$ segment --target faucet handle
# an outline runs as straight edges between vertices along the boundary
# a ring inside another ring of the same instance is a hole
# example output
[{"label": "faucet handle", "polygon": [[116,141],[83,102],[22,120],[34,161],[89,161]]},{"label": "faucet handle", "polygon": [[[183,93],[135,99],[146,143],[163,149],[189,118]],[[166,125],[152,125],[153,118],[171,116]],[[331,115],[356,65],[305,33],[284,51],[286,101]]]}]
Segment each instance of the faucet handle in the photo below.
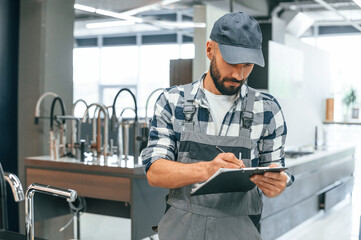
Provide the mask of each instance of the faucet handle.
[{"label": "faucet handle", "polygon": [[25,200],[24,193],[21,183],[19,179],[16,175],[11,173],[5,172],[5,179],[9,184],[12,190],[15,201],[18,202]]}]

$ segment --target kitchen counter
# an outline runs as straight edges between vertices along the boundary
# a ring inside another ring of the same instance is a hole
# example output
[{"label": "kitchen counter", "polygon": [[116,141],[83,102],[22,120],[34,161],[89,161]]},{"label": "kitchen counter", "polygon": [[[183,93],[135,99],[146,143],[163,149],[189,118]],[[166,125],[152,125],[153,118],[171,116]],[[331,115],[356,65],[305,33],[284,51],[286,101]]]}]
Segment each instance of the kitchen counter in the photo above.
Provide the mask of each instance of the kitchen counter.
[{"label": "kitchen counter", "polygon": [[336,154],[343,153],[348,153],[346,152],[354,153],[355,149],[355,146],[340,146],[338,147],[334,146],[330,146],[328,147],[322,148],[318,150],[311,150],[314,152],[311,154],[309,154],[295,158],[287,158],[286,156],[286,163],[287,167],[293,167],[301,164],[305,164],[321,158]]},{"label": "kitchen counter", "polygon": [[[149,186],[145,174],[143,166],[131,163],[117,162],[116,158],[110,158],[106,165],[102,159],[95,162],[86,161],[82,162],[71,159],[62,159],[58,161],[50,160],[48,156],[40,156],[36,157],[29,157],[25,159],[27,185],[34,182],[52,185],[64,188],[70,188],[78,191],[78,195],[86,198],[88,207],[87,212],[127,218],[131,219],[131,239],[141,239],[154,234],[151,230],[151,226],[157,225],[165,210],[165,202],[164,198],[168,190]],[[263,196],[264,207],[260,224],[260,231],[264,240],[275,239],[313,216],[322,210],[327,211],[339,202],[343,200],[347,194],[351,193],[353,184],[354,160],[355,147],[331,147],[325,150],[318,150],[311,154],[296,158],[286,158],[286,165],[296,179],[292,186],[287,188],[280,196],[270,199]],[[36,199],[35,203],[36,221],[67,213],[68,209],[64,207],[66,211],[61,212],[58,208],[52,208],[48,199]],[[64,200],[55,204],[64,204]]]},{"label": "kitchen counter", "polygon": [[296,158],[286,158],[286,164],[290,173],[294,174],[295,180],[292,186],[287,188],[282,194],[275,198],[268,198],[263,195],[263,200],[264,206],[260,224],[260,231],[264,240],[275,239],[314,216],[321,211],[327,211],[340,202],[349,194],[352,192],[354,176],[353,178],[355,158],[354,160],[355,147],[351,146],[344,146],[342,147],[330,147],[325,150],[318,150],[311,154]]},{"label": "kitchen counter", "polygon": [[114,154],[114,156],[108,158],[106,163],[103,158],[96,160],[86,160],[83,162],[73,158],[61,158],[58,160],[53,160],[48,156],[42,156],[28,157],[25,159],[25,163],[27,166],[42,167],[55,167],[66,170],[77,170],[86,172],[89,171],[101,173],[112,173],[118,175],[128,176],[139,177],[145,178],[144,166],[140,165],[134,163],[133,159],[130,158],[127,162],[123,160],[119,162]]},{"label": "kitchen counter", "polygon": [[[144,167],[133,163],[133,160],[118,162],[115,157],[110,157],[106,163],[102,160],[81,162],[78,160],[65,158],[56,161],[49,158],[49,156],[39,156],[35,157],[29,157],[25,159],[26,186],[32,183],[40,183],[68,189],[73,189],[78,192],[78,196],[85,197],[87,204],[87,212],[131,219],[131,239],[142,239],[155,234],[151,227],[157,225],[165,210],[165,196],[169,190],[149,186],[145,174]],[[69,213],[69,208],[66,202],[44,195],[38,194],[34,202],[35,214],[35,221],[40,221]]]}]

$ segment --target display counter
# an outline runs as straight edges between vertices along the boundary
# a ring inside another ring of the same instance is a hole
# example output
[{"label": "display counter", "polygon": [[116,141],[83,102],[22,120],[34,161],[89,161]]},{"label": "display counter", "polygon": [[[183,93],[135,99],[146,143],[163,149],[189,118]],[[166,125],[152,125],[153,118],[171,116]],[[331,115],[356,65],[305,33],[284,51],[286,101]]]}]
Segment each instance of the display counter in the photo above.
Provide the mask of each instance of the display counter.
[{"label": "display counter", "polygon": [[322,210],[327,211],[341,201],[352,192],[354,176],[353,178],[355,160],[354,155],[355,151],[355,147],[351,146],[349,147],[330,148],[328,149],[315,151],[315,153],[292,159],[293,158],[286,159],[286,165],[295,178],[295,181],[292,186],[287,188],[282,194],[275,198],[268,198],[263,195],[263,200],[264,206],[260,224],[260,231],[264,240],[275,239],[282,235],[314,216]]},{"label": "display counter", "polygon": [[[48,156],[41,156],[37,157],[29,157],[25,159],[26,175],[26,185],[33,183],[39,183],[56,186],[61,188],[72,189],[78,191],[78,196],[85,197],[87,204],[87,208],[86,212],[131,219],[131,239],[142,239],[155,234],[151,227],[157,225],[165,210],[165,196],[169,190],[149,186],[142,166],[134,165],[130,159],[126,165],[126,162],[119,162],[114,158],[109,158],[107,164],[103,161],[89,162],[91,161],[82,162],[72,159],[61,159],[58,161],[51,160]],[[54,198],[45,195],[43,196],[38,195],[34,202],[35,214],[35,221],[40,221],[69,213],[69,208],[61,202]]]},{"label": "display counter", "polygon": [[[76,190],[79,196],[85,197],[88,205],[87,212],[126,218],[131,219],[131,239],[141,239],[155,234],[150,227],[157,225],[165,210],[165,196],[169,190],[149,186],[142,166],[121,162],[110,158],[106,164],[102,162],[80,162],[73,159],[62,159],[58,161],[51,160],[47,156],[31,157],[25,159],[26,173],[26,185],[36,182]],[[312,217],[322,210],[326,211],[344,199],[346,195],[351,193],[353,185],[354,159],[355,147],[342,147],[337,149],[318,150],[314,153],[299,158],[286,158],[286,165],[295,178],[295,182],[279,196],[271,199],[263,196],[264,206],[259,230],[264,240],[277,238]],[[35,220],[42,220],[63,214],[69,213],[68,209],[59,207],[54,208],[54,203],[58,206],[65,203],[45,196],[35,200]]]}]

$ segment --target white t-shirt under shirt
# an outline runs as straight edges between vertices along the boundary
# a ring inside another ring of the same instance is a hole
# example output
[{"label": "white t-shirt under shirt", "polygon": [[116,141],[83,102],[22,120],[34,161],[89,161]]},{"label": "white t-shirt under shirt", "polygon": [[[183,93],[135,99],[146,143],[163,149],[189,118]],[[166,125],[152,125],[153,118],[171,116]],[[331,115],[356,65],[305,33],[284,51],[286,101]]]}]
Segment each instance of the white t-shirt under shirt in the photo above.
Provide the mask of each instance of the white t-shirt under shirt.
[{"label": "white t-shirt under shirt", "polygon": [[[216,131],[216,135],[218,135],[220,131],[221,126],[225,116],[230,109],[233,105],[236,99],[238,93],[233,95],[217,95],[210,92],[203,87],[204,93],[205,93],[207,100],[209,104],[211,115],[213,119],[214,125]],[[202,81],[202,86],[203,86],[203,82]]]}]

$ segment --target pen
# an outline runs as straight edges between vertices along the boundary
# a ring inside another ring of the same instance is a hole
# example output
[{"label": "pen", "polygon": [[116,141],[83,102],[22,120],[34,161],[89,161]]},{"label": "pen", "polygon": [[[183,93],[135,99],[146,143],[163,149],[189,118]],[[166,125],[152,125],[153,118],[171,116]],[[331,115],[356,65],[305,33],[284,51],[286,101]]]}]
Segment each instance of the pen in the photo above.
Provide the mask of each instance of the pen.
[{"label": "pen", "polygon": [[216,147],[221,153],[225,153],[220,147],[216,146]]},{"label": "pen", "polygon": [[[216,146],[216,147],[221,153],[225,153],[225,151],[222,150],[220,147]],[[240,168],[243,169],[243,167],[245,167],[243,163]],[[241,153],[240,153],[241,154]],[[240,155],[241,156],[241,155]]]}]

